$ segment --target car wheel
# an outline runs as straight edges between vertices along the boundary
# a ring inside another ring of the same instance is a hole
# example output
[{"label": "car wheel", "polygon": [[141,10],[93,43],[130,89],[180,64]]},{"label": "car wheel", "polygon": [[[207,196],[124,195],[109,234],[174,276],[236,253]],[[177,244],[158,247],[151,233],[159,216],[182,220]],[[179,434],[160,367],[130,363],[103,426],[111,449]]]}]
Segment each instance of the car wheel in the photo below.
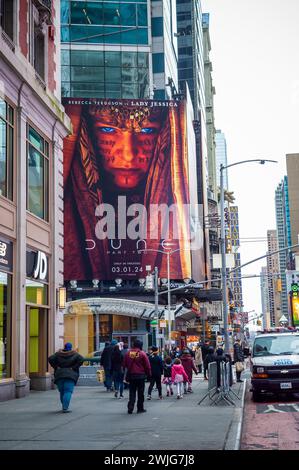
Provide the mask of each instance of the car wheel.
[{"label": "car wheel", "polygon": [[255,402],[259,402],[261,399],[261,393],[257,391],[253,391],[252,394],[252,400]]}]

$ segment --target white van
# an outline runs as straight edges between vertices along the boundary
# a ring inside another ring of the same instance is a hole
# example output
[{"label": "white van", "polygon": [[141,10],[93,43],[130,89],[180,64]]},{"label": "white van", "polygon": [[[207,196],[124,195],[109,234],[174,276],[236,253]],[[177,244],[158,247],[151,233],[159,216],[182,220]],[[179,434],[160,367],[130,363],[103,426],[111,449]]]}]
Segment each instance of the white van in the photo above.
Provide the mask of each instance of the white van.
[{"label": "white van", "polygon": [[257,402],[263,393],[299,393],[299,332],[296,330],[287,332],[284,328],[284,332],[276,331],[263,333],[255,337],[252,349],[250,365],[251,369],[252,399]]}]

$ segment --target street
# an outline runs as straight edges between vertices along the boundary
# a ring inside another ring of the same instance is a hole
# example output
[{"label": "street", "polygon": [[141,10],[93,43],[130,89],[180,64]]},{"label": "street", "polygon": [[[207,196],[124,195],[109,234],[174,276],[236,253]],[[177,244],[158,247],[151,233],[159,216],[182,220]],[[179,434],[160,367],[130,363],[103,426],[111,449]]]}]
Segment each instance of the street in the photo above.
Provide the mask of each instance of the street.
[{"label": "street", "polygon": [[299,442],[299,395],[281,396],[268,396],[264,398],[258,403],[251,401],[250,384],[250,380],[248,380],[247,389],[245,397],[245,403],[243,425],[241,443],[241,450],[294,450],[298,448]]}]

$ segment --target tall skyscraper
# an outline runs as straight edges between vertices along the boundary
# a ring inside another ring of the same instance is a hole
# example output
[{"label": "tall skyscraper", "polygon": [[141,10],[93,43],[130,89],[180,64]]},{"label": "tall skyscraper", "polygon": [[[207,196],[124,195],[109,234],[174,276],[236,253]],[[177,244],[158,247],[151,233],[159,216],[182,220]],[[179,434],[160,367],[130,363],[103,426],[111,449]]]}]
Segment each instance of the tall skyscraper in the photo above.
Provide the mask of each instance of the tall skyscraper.
[{"label": "tall skyscraper", "polygon": [[[216,130],[215,138],[216,144],[216,176],[217,186],[220,187],[220,169],[221,163],[223,166],[227,166],[227,147],[225,135],[221,130]],[[225,190],[228,190],[228,174],[227,169],[223,170],[224,186]]]},{"label": "tall skyscraper", "polygon": [[[279,257],[277,253],[267,258],[267,270],[268,280],[269,300],[270,322],[273,327],[279,325],[279,321],[281,317],[281,281],[279,278]],[[278,250],[277,230],[268,230],[267,235],[268,253],[274,252]]]},{"label": "tall skyscraper", "polygon": [[[278,186],[275,192],[276,223],[278,242],[278,248],[282,250],[284,248],[291,245],[291,232],[289,210],[288,185],[288,179],[286,175]],[[281,251],[279,254],[280,273],[282,285],[281,300],[281,307],[282,313],[288,318],[289,313],[288,310],[288,298],[286,278],[286,270],[291,269],[289,252],[285,251]]]},{"label": "tall skyscraper", "polygon": [[[295,154],[287,154],[286,157],[287,170],[288,186],[289,206],[289,210],[291,233],[291,239],[292,245],[298,244],[299,230],[299,192],[298,188],[299,174],[299,153]],[[298,256],[299,252],[299,249],[298,247],[293,250]]]},{"label": "tall skyscraper", "polygon": [[215,141],[215,131],[214,108],[214,96],[216,92],[213,84],[212,75],[212,63],[210,59],[211,43],[210,38],[209,25],[210,19],[209,14],[205,13],[203,16],[203,33],[204,55],[204,66],[205,88],[206,121],[207,137],[207,149],[208,171],[208,181],[209,183],[208,188],[213,194],[214,199],[217,200],[217,191],[216,168],[216,159],[215,150],[216,146]]}]

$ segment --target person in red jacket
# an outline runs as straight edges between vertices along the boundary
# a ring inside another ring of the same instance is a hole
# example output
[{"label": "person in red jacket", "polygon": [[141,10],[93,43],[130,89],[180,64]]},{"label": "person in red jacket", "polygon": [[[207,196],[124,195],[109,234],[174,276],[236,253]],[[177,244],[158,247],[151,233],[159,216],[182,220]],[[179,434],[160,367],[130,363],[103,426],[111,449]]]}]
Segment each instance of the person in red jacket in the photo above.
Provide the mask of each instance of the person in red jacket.
[{"label": "person in red jacket", "polygon": [[146,354],[142,349],[143,343],[139,340],[135,340],[133,343],[133,348],[128,351],[124,358],[124,364],[126,381],[129,382],[129,392],[128,413],[132,415],[136,399],[136,392],[138,396],[137,401],[137,413],[142,413],[147,411],[144,408],[144,396],[145,382],[146,378],[151,376],[151,369],[149,360]]},{"label": "person in red jacket", "polygon": [[187,387],[187,383],[188,382],[184,381],[184,393],[186,394],[187,392],[192,393],[192,376],[193,370],[198,375],[198,371],[196,367],[195,368],[194,360],[191,355],[188,349],[184,349],[181,356],[181,361],[189,380],[188,386],[188,390]]},{"label": "person in red jacket", "polygon": [[171,375],[172,373],[172,382],[177,385],[177,399],[183,398],[183,385],[184,381],[189,382],[189,380],[184,368],[182,365],[181,360],[177,357],[174,361],[172,368]]}]

